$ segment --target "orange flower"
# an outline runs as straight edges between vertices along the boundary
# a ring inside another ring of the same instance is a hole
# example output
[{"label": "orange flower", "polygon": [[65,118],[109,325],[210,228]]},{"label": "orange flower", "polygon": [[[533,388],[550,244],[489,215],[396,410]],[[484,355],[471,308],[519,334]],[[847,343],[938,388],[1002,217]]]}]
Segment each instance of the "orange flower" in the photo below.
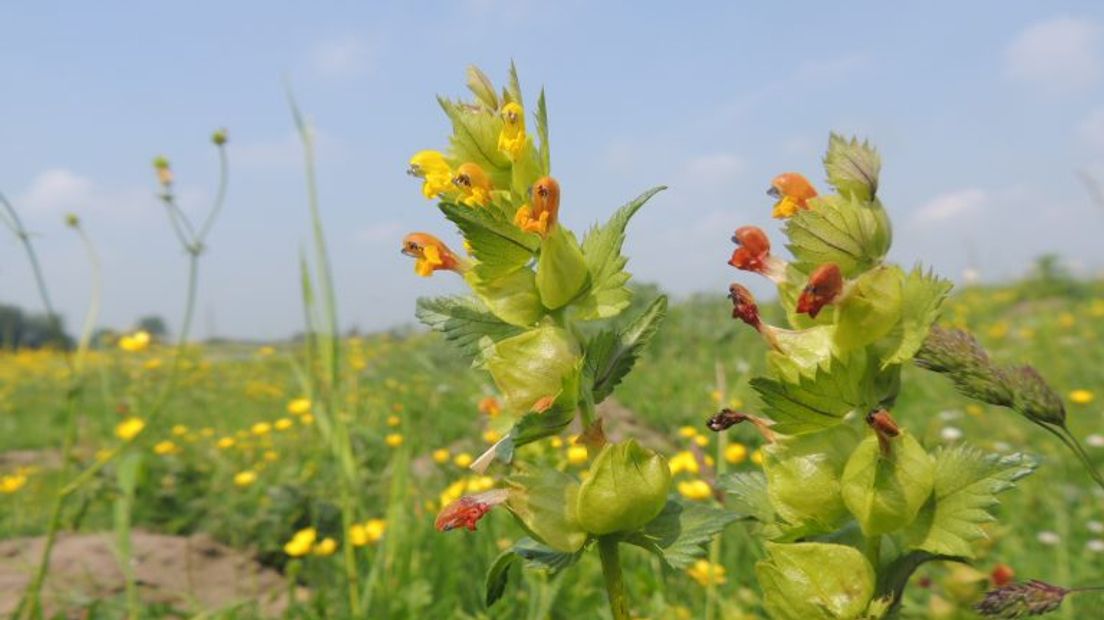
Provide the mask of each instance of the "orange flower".
[{"label": "orange flower", "polygon": [[796,308],[797,313],[807,313],[814,319],[823,307],[835,301],[843,290],[843,278],[839,267],[833,263],[825,263],[812,272],[806,285],[797,301]]},{"label": "orange flower", "polygon": [[495,397],[491,396],[487,396],[479,401],[478,406],[478,411],[487,415],[492,418],[497,417],[501,412],[501,406]]},{"label": "orange flower", "polygon": [[528,204],[524,205],[518,209],[515,215],[515,224],[524,231],[537,233],[544,237],[556,226],[560,196],[560,189],[557,181],[551,177],[542,177],[532,187],[531,191],[532,207]]},{"label": "orange flower", "polygon": [[800,210],[809,209],[807,201],[817,196],[817,192],[805,177],[798,173],[788,172],[779,175],[772,180],[771,187],[767,193],[779,200],[775,203],[772,217],[782,219],[790,217]]},{"label": "orange flower", "polygon": [[428,277],[435,271],[442,270],[448,270],[462,273],[466,268],[466,263],[458,257],[442,242],[432,235],[425,233],[412,233],[403,238],[402,254],[416,258],[415,271],[419,276]]}]

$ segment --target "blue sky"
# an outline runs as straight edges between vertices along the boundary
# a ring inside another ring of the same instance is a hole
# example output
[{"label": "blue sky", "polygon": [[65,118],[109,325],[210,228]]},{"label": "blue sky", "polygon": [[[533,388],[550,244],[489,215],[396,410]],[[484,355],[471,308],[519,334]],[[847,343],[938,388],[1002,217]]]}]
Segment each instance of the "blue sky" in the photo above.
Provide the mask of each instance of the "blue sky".
[{"label": "blue sky", "polygon": [[[1,7],[0,188],[20,209],[34,232],[57,303],[75,326],[88,300],[89,279],[80,244],[62,223],[65,212],[78,212],[104,257],[103,323],[122,328],[144,313],[162,314],[175,326],[183,299],[185,262],[157,200],[149,161],[160,152],[172,159],[184,208],[201,215],[214,192],[216,159],[207,137],[214,127],[229,128],[232,175],[228,204],[203,259],[197,333],[263,338],[287,335],[301,327],[296,260],[308,234],[301,161],[283,91],[286,75],[319,135],[319,179],[344,324],[373,329],[411,322],[416,296],[461,290],[454,278],[417,279],[397,243],[407,230],[454,233],[403,170],[412,152],[444,146],[448,128],[433,95],[463,95],[465,66],[474,62],[500,83],[512,58],[531,101],[543,84],[549,94],[553,171],[563,186],[562,221],[580,229],[654,184],[671,186],[633,221],[626,247],[632,272],[677,294],[725,290],[729,281],[749,278],[726,267],[731,229],[749,223],[777,231],[764,190],[776,172],[798,169],[823,186],[820,159],[830,129],[870,138],[884,155],[881,195],[895,221],[894,259],[909,264],[919,260],[958,280],[969,266],[991,281],[1022,274],[1039,253],[1059,252],[1083,274],[1104,270],[1104,208],[1093,204],[1075,173],[1087,169],[1104,180],[1104,12],[1098,2],[757,3],[515,2],[473,0],[466,2],[326,3],[255,2],[129,3],[6,3]],[[0,302],[37,307],[30,275],[17,243],[0,230]]]}]

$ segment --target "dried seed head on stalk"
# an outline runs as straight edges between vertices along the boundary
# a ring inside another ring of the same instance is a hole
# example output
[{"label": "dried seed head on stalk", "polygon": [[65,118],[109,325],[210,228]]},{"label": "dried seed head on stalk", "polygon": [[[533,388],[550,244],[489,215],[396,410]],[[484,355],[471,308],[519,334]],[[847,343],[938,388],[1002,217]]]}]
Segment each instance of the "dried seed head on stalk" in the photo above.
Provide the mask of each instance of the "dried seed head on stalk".
[{"label": "dried seed head on stalk", "polygon": [[984,616],[993,618],[1012,619],[1045,614],[1058,609],[1066,596],[1071,590],[1035,579],[1025,582],[1014,583],[987,592],[983,600],[974,606],[975,611]]}]

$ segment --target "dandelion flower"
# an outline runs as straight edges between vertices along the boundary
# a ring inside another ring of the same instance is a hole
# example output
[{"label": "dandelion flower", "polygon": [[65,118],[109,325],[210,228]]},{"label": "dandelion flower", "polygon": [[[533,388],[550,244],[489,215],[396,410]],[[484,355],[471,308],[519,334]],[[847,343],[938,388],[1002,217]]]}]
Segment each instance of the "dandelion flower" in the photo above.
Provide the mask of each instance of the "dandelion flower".
[{"label": "dandelion flower", "polygon": [[119,339],[118,344],[121,349],[128,352],[137,352],[147,349],[151,341],[150,334],[146,331],[140,330],[128,335],[124,335]]},{"label": "dandelion flower", "polygon": [[348,541],[355,547],[365,546],[368,542],[367,532],[363,524],[353,524],[349,529],[348,536]]},{"label": "dandelion flower", "polygon": [[302,415],[299,419],[301,425],[306,426],[312,425],[314,422],[314,417],[311,413],[307,413]]},{"label": "dandelion flower", "polygon": [[709,445],[710,441],[709,436],[699,434],[694,437],[693,440],[696,445],[700,447],[705,447]]},{"label": "dandelion flower", "polygon": [[492,429],[487,429],[483,434],[483,438],[486,443],[491,444],[497,443],[502,437],[502,435],[499,431]]},{"label": "dandelion flower", "polygon": [[301,557],[309,553],[313,548],[317,535],[317,531],[312,526],[304,529],[297,531],[288,542],[284,545],[283,550],[288,556],[295,557]]},{"label": "dandelion flower", "polygon": [[668,462],[669,468],[673,475],[683,472],[695,474],[699,473],[699,465],[693,453],[686,451],[682,451],[675,454]]},{"label": "dandelion flower", "polygon": [[711,585],[723,585],[726,581],[726,569],[721,564],[714,564],[704,559],[698,559],[691,567],[687,569],[687,574],[695,581],[703,587],[707,587]]},{"label": "dandelion flower", "polygon": [[131,417],[124,420],[117,425],[115,429],[115,433],[118,438],[128,442],[133,439],[142,432],[145,426],[145,422],[141,418],[135,417]]},{"label": "dandelion flower", "polygon": [[763,455],[761,449],[756,449],[751,456],[751,460],[754,464],[758,465],[762,465],[763,461]]},{"label": "dandelion flower", "polygon": [[171,432],[174,436],[185,436],[188,432],[188,427],[181,424],[177,424],[172,427]]},{"label": "dandelion flower", "polygon": [[696,427],[691,426],[683,426],[678,429],[678,435],[683,438],[691,439],[698,435],[698,431]]}]

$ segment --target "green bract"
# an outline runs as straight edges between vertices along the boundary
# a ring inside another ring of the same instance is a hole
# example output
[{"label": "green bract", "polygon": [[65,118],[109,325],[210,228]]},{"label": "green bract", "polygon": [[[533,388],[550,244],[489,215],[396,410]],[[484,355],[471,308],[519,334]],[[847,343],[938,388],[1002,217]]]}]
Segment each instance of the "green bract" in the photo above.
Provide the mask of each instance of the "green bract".
[{"label": "green bract", "polygon": [[808,532],[825,532],[836,529],[849,514],[840,493],[841,487],[840,478],[848,458],[858,441],[857,433],[848,426],[837,426],[828,431],[784,439],[765,448],[763,465],[767,480],[770,500],[776,514],[791,525]]},{"label": "green bract", "polygon": [[576,514],[579,483],[569,475],[551,469],[542,469],[536,471],[522,472],[514,475],[508,481],[510,489],[506,505],[514,515],[537,540],[558,551],[572,553],[580,549],[588,537],[579,524]]},{"label": "green bract", "polygon": [[536,282],[542,304],[550,310],[560,309],[578,296],[590,282],[582,251],[574,235],[558,226],[541,244],[539,260],[536,275]]},{"label": "green bract", "polygon": [[845,504],[858,521],[864,534],[868,536],[883,534],[898,530],[913,521],[930,494],[933,484],[933,461],[920,444],[905,430],[901,435],[893,440],[888,454],[881,454],[877,436],[870,435],[860,443],[847,462],[842,479],[842,495]]},{"label": "green bract", "polygon": [[504,397],[507,410],[518,414],[530,410],[541,400],[550,397],[554,399],[560,395],[565,376],[571,372],[576,372],[580,354],[577,345],[566,331],[561,328],[548,326],[527,331],[494,344],[486,361],[486,367]]},{"label": "green bract", "polygon": [[618,532],[631,532],[647,524],[663,510],[671,482],[671,474],[666,459],[659,454],[643,448],[632,439],[616,444],[607,444],[593,462],[578,492],[578,521],[585,531],[598,536]]},{"label": "green bract", "polygon": [[767,542],[768,558],[756,564],[756,574],[763,592],[764,606],[772,618],[802,620],[853,620],[860,617],[867,608],[875,591],[875,572],[863,554],[854,548],[842,545],[817,543],[775,544]]}]

